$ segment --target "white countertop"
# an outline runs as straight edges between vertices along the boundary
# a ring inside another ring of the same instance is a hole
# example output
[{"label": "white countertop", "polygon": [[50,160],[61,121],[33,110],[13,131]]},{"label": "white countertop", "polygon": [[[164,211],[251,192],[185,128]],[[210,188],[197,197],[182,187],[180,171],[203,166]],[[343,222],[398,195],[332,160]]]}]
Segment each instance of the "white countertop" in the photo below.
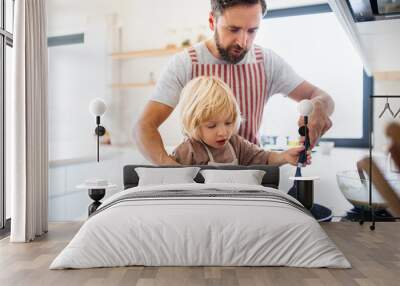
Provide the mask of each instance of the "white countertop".
[{"label": "white countertop", "polygon": [[[95,141],[93,144],[83,144],[76,142],[58,142],[56,143],[50,143],[49,154],[49,166],[52,167],[64,165],[78,164],[81,163],[95,161],[97,160],[97,146]],[[108,159],[116,156],[122,153],[124,146],[100,145],[99,153],[100,157],[100,160]]]}]

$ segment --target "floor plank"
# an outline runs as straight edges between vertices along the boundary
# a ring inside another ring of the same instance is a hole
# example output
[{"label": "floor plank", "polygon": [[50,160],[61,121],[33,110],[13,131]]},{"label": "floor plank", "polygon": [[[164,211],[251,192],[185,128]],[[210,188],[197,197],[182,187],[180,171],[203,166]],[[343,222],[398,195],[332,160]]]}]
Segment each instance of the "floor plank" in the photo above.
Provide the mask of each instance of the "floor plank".
[{"label": "floor plank", "polygon": [[177,286],[183,285],[206,286],[226,285],[233,286],[299,285],[310,286],[328,285],[365,286],[383,286],[400,285],[397,281],[400,270],[400,223],[394,222],[378,223],[375,231],[369,231],[369,224],[361,225],[349,222],[338,222],[336,223],[323,223],[322,226],[331,238],[344,253],[352,264],[353,269],[315,269],[280,267],[145,267],[141,266],[76,270],[64,270],[50,271],[48,267],[52,261],[71,239],[80,227],[81,223],[51,223],[49,233],[29,244],[18,243],[10,244],[8,238],[0,240],[0,285],[4,286],[31,285],[82,285],[86,286],[95,285]]}]

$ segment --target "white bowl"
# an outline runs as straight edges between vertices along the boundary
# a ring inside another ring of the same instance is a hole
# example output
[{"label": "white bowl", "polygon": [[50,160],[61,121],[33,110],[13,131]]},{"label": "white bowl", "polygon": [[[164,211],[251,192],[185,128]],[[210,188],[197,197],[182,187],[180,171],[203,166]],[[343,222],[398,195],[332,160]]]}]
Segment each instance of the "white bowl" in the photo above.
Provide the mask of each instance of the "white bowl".
[{"label": "white bowl", "polygon": [[[356,207],[369,207],[369,179],[362,180],[359,176],[357,171],[348,171],[342,171],[337,173],[336,177],[338,185],[342,193],[350,203],[352,203]],[[372,188],[372,204],[375,209],[383,209],[387,207],[386,203],[379,193],[377,191],[373,185]],[[391,177],[388,181],[395,191],[400,197],[400,179]]]},{"label": "white bowl", "polygon": [[319,149],[323,155],[329,155],[334,147],[335,143],[332,141],[321,141],[323,142],[319,142]]}]

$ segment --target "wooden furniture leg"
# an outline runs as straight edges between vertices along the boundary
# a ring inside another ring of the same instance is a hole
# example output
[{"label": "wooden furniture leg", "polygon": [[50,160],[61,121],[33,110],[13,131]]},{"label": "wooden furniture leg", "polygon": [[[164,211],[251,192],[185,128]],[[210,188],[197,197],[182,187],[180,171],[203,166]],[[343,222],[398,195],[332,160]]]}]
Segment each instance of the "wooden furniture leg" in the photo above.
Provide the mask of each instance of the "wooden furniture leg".
[{"label": "wooden furniture leg", "polygon": [[400,168],[400,124],[394,122],[390,124],[389,124],[386,130],[386,134],[390,139],[391,137],[391,145],[389,149],[389,151],[391,154],[392,158],[396,165],[399,170]]}]

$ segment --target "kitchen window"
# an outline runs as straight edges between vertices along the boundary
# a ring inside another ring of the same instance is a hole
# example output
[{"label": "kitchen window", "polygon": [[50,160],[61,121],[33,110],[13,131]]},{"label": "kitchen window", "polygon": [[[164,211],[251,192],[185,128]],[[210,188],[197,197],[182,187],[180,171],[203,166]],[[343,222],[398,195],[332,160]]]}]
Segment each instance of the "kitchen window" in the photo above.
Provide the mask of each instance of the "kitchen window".
[{"label": "kitchen window", "polygon": [[[322,140],[335,141],[335,146],[348,147],[368,147],[368,127],[369,121],[368,98],[372,91],[372,78],[366,77],[361,60],[328,4],[268,11],[267,15],[263,20],[255,42],[264,47],[268,47],[274,51],[293,67],[296,72],[308,81],[324,90],[331,95],[335,102],[335,111],[331,118],[334,126],[324,135]],[[281,137],[285,138],[297,136],[297,122],[299,115],[297,111],[297,103],[282,96],[277,95],[271,98],[265,108],[263,121],[260,131],[262,137]]]}]

